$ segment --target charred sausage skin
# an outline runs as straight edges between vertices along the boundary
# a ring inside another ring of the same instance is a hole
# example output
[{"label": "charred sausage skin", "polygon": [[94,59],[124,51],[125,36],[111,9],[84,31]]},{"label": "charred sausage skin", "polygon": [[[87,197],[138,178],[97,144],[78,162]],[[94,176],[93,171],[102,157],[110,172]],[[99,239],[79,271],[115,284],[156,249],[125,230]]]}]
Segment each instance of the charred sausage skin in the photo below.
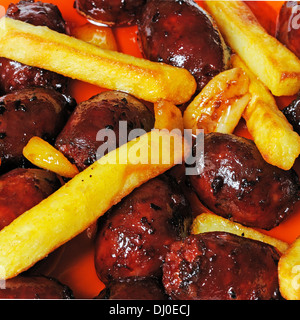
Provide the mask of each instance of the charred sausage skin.
[{"label": "charred sausage skin", "polygon": [[199,91],[216,75],[225,69],[227,65],[229,56],[226,45],[212,20],[195,2],[188,0],[181,1],[171,0],[149,0],[145,6],[138,27],[138,34],[141,50],[145,58],[153,61],[162,62],[189,70],[196,79]]},{"label": "charred sausage skin", "polygon": [[2,167],[15,167],[22,166],[24,158],[22,153],[25,146],[31,137],[38,136],[52,143],[60,132],[67,120],[69,113],[69,107],[71,102],[64,96],[52,89],[34,88],[29,88],[15,91],[0,98],[0,155],[2,163]]},{"label": "charred sausage skin", "polygon": [[135,24],[139,16],[140,11],[147,0],[76,0],[76,7],[78,12],[83,15],[92,20],[109,25],[118,26],[130,25]]},{"label": "charred sausage skin", "polygon": [[183,240],[174,242],[171,246],[169,252],[166,256],[165,262],[163,266],[163,282],[166,292],[174,299],[187,300],[261,300],[280,299],[278,280],[277,267],[279,256],[275,249],[269,245],[261,242],[241,237],[225,232],[210,232],[196,235],[191,235]]},{"label": "charred sausage skin", "polygon": [[[56,73],[46,70],[25,65],[16,61],[0,57],[0,93],[5,94],[13,91],[35,86],[52,88],[61,92],[66,92],[69,80],[65,77]],[[36,26],[45,26],[55,31],[62,33],[67,33],[66,24],[57,6],[47,3],[21,0],[21,1],[15,4],[11,3],[8,8],[6,13],[6,17],[29,23]]]},{"label": "charred sausage skin", "polygon": [[169,245],[174,241],[188,234],[190,225],[192,220],[189,206],[177,186],[168,178],[164,176],[160,176],[147,182],[135,190],[107,214],[107,218],[100,228],[96,243],[95,254],[95,265],[97,273],[101,281],[107,284],[111,281],[132,277],[143,278],[151,276],[161,276],[161,266]]},{"label": "charred sausage skin", "polygon": [[299,135],[300,133],[300,95],[298,95],[298,97],[294,100],[286,107],[282,110],[283,113],[289,122],[293,127],[294,131],[296,131]]},{"label": "charred sausage skin", "polygon": [[42,276],[18,276],[11,279],[5,280],[5,288],[0,288],[0,299],[70,299],[74,298],[72,290],[67,286],[61,283],[55,279]]},{"label": "charred sausage skin", "polygon": [[0,93],[5,94],[15,91],[31,87],[39,87],[52,88],[62,93],[67,91],[67,87],[68,81],[65,77],[56,73],[46,70],[22,64],[22,63],[1,57],[0,58]]},{"label": "charred sausage skin", "polygon": [[17,168],[5,174],[0,177],[0,230],[9,224],[20,215],[31,208],[36,205],[55,191],[60,187],[59,181],[55,174],[41,169],[29,169]]},{"label": "charred sausage skin", "polygon": [[285,45],[300,58],[300,44],[299,40],[300,36],[299,17],[299,11],[300,1],[285,1],[282,6],[277,20],[276,31],[276,38]]},{"label": "charred sausage skin", "polygon": [[120,130],[119,121],[127,121],[125,128],[128,132],[133,129],[143,129],[148,132],[153,128],[154,122],[153,114],[138,100],[132,96],[122,92],[112,91],[101,93],[86,101],[82,102],[78,105],[60,134],[57,139],[55,145],[71,162],[75,163],[79,170],[83,170],[93,163],[97,158],[97,150],[105,141],[97,141],[97,133],[102,129],[113,130],[117,141],[113,141],[112,145],[107,145],[110,151],[114,147],[119,147],[120,136],[119,131]]},{"label": "charred sausage skin", "polygon": [[134,300],[166,300],[167,296],[164,291],[162,284],[158,282],[159,281],[153,278],[140,279],[131,278],[121,281],[114,281],[110,282],[108,286],[102,290],[99,294],[95,299],[109,299],[111,300],[116,299],[120,299],[127,300],[125,299]]},{"label": "charred sausage skin", "polygon": [[62,33],[66,33],[66,24],[64,20],[60,11],[57,6],[50,3],[46,3],[39,1],[35,2],[34,0],[22,0],[17,3],[11,3],[8,7],[6,12],[6,16],[13,19],[18,20],[37,26],[45,26],[55,31]]},{"label": "charred sausage skin", "polygon": [[254,143],[250,140],[230,134],[215,133],[205,134],[204,141],[204,170],[198,175],[190,176],[189,179],[192,187],[202,202],[211,210],[215,213],[232,220],[251,227],[256,227],[266,229],[270,229],[276,226],[292,212],[299,195],[299,183],[297,174],[293,170],[285,171],[280,169],[265,162]]}]

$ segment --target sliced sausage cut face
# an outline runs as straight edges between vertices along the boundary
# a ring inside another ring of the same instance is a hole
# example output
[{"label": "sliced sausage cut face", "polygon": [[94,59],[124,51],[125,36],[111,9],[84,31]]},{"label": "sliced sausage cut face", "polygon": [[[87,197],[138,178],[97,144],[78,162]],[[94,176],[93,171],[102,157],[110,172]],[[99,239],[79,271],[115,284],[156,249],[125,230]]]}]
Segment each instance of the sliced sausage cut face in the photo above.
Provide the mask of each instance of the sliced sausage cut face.
[{"label": "sliced sausage cut face", "polygon": [[279,256],[276,250],[269,245],[261,242],[241,237],[225,232],[210,232],[196,235],[190,235],[181,241],[177,241],[172,244],[163,265],[163,284],[167,293],[172,299],[187,300],[260,300],[280,299],[278,280],[277,267]]}]

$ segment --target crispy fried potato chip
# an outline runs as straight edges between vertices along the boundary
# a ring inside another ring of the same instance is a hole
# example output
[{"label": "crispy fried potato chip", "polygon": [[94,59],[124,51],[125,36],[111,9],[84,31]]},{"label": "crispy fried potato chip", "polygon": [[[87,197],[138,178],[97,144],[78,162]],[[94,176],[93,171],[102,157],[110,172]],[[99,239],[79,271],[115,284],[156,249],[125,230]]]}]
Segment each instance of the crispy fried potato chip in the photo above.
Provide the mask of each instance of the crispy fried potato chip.
[{"label": "crispy fried potato chip", "polygon": [[212,1],[210,0],[205,2],[208,10],[213,17],[230,47],[243,59],[249,68],[271,91],[275,96],[289,95],[293,95],[299,92],[300,88],[300,61],[295,55],[276,39],[267,33],[259,23],[247,5],[241,1]]},{"label": "crispy fried potato chip", "polygon": [[44,140],[38,137],[32,137],[27,144],[23,149],[23,154],[30,162],[39,167],[53,172],[61,176],[69,178],[73,178],[79,171],[75,165],[71,164],[69,160],[58,150]]},{"label": "crispy fried potato chip", "polygon": [[184,125],[185,129],[191,129],[195,135],[196,129],[204,129],[205,133],[213,132],[232,133],[237,125],[241,117],[243,112],[249,101],[251,96],[248,91],[249,85],[249,79],[241,68],[234,68],[223,72],[214,77],[203,89],[189,105],[184,113]]},{"label": "crispy fried potato chip", "polygon": [[114,51],[102,49],[96,46],[70,36],[56,32],[44,26],[34,26],[24,22],[4,17],[0,19],[0,56],[15,60],[28,65],[43,68],[63,75],[72,78],[84,81],[104,88],[126,92],[146,101],[155,102],[163,98],[178,105],[189,100],[196,90],[196,82],[194,78],[186,69],[174,67],[166,64],[153,62]]},{"label": "crispy fried potato chip", "polygon": [[280,292],[283,297],[288,300],[300,300],[300,237],[294,241],[284,255],[280,258],[278,266],[278,270],[279,284]]},{"label": "crispy fried potato chip", "polygon": [[232,57],[232,63],[234,67],[239,67],[243,69],[249,77],[250,81],[249,91],[252,96],[250,101],[243,114],[248,130],[252,136],[255,143],[266,162],[285,170],[289,170],[293,165],[300,152],[300,138],[298,134],[293,131],[293,127],[287,120],[283,114],[278,108],[275,100],[271,93],[264,85],[251,71],[245,64],[237,54]]},{"label": "crispy fried potato chip", "polygon": [[171,102],[163,100],[154,103],[155,122],[154,127],[157,129],[166,129],[170,131],[174,129],[179,129],[182,133],[183,131],[183,119],[181,111],[178,107]]},{"label": "crispy fried potato chip", "polygon": [[271,245],[275,247],[280,253],[284,253],[288,248],[288,244],[282,241],[272,237],[266,235],[252,228],[244,226],[238,223],[234,222],[222,217],[212,213],[202,213],[195,218],[193,222],[191,232],[194,234],[216,231],[222,231],[235,234],[241,236],[266,243]]},{"label": "crispy fried potato chip", "polygon": [[[156,177],[177,164],[182,162],[184,157],[188,156],[191,151],[190,146],[183,141],[182,135],[176,137],[172,135],[174,142],[171,146],[171,151],[168,155],[162,150],[163,140],[170,140],[171,136],[168,132],[155,130],[125,144],[102,157],[88,168],[78,174],[71,180],[43,201],[17,218],[10,224],[0,231],[0,279],[12,278],[46,256],[55,249],[87,228],[109,209],[134,189],[150,179]],[[159,161],[155,164],[151,163],[152,154],[159,155]],[[184,147],[180,149],[174,147],[182,141]]]}]

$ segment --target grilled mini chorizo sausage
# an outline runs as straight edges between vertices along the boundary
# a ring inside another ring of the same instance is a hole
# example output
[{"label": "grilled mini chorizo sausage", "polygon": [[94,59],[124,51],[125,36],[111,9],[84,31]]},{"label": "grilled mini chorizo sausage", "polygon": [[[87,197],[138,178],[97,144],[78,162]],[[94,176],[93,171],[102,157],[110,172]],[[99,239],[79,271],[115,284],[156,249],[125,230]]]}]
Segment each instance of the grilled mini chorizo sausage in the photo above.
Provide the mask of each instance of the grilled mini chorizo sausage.
[{"label": "grilled mini chorizo sausage", "polygon": [[0,177],[0,230],[9,224],[20,215],[31,208],[36,205],[55,191],[60,187],[59,181],[55,174],[41,169],[29,169],[17,168],[1,176]]},{"label": "grilled mini chorizo sausage", "polygon": [[76,8],[79,13],[85,16],[89,19],[92,20],[109,25],[117,26],[130,25],[135,23],[143,6],[146,2],[146,0],[76,0]]},{"label": "grilled mini chorizo sausage", "polygon": [[7,280],[3,283],[4,287],[0,289],[0,299],[70,299],[74,298],[72,290],[67,286],[61,283],[57,279],[41,276],[19,276]]},{"label": "grilled mini chorizo sausage", "polygon": [[283,114],[284,114],[288,121],[293,127],[294,131],[296,131],[300,136],[300,95],[297,95],[299,96],[286,107],[282,110]]},{"label": "grilled mini chorizo sausage", "polygon": [[297,174],[292,170],[286,171],[266,163],[254,143],[250,140],[236,136],[232,134],[211,133],[204,136],[204,168],[200,174],[189,177],[192,186],[201,201],[211,210],[215,213],[245,225],[255,227],[266,229],[270,229],[278,225],[292,210],[296,201],[298,200],[299,188],[299,183]]},{"label": "grilled mini chorizo sausage", "polygon": [[121,281],[113,281],[109,283],[107,287],[103,289],[95,299],[107,299],[114,300],[112,299],[133,300],[166,300],[167,296],[164,292],[164,288],[156,279],[152,278],[140,279],[131,278]]},{"label": "grilled mini chorizo sausage", "polygon": [[149,0],[145,6],[138,27],[138,34],[141,50],[145,58],[153,61],[162,62],[178,67],[184,68],[190,71],[197,81],[199,91],[216,75],[227,67],[229,57],[228,50],[222,37],[215,24],[204,10],[201,9],[195,2],[188,0],[179,1],[175,0]]},{"label": "grilled mini chorizo sausage", "polygon": [[[65,92],[68,84],[68,78],[53,72],[35,67],[33,67],[8,59],[1,57],[0,60],[0,92],[5,93],[13,92],[12,91],[34,86],[49,87],[57,90],[61,92]],[[21,1],[15,4],[13,3],[9,5],[6,14],[7,17],[29,23],[36,26],[46,26],[55,31],[62,33],[67,33],[65,22],[57,6],[47,3],[21,0]]]},{"label": "grilled mini chorizo sausage", "polygon": [[276,38],[285,45],[300,58],[300,44],[299,40],[300,34],[300,17],[299,15],[300,1],[285,1],[282,6],[277,20],[276,31]]},{"label": "grilled mini chorizo sausage", "polygon": [[6,16],[13,19],[18,20],[37,26],[45,26],[55,31],[62,33],[66,33],[66,24],[64,20],[60,11],[57,6],[50,3],[45,3],[40,1],[34,2],[34,0],[22,0],[17,3],[11,3],[8,7],[6,12]]},{"label": "grilled mini chorizo sausage", "polygon": [[105,221],[101,227],[97,236],[95,255],[95,265],[98,276],[103,283],[107,284],[112,280],[124,279],[130,277],[136,277],[141,278],[161,275],[161,265],[167,251],[168,246],[175,240],[187,235],[192,220],[190,210],[185,198],[174,183],[163,175],[147,182],[135,190],[120,203],[109,212]]},{"label": "grilled mini chorizo sausage", "polygon": [[15,91],[0,98],[0,154],[2,166],[21,166],[24,159],[22,153],[25,146],[31,137],[38,136],[53,144],[56,137],[66,122],[69,114],[69,107],[70,101],[64,96],[52,89],[36,88],[28,88],[19,91]]},{"label": "grilled mini chorizo sausage", "polygon": [[[62,131],[59,135],[56,141],[56,146],[71,162],[75,163],[79,170],[83,170],[91,164],[97,159],[97,152],[99,148],[103,143],[107,143],[107,150],[111,150],[123,144],[120,138],[126,138],[125,136],[127,131],[140,128],[149,131],[153,128],[154,122],[154,118],[151,112],[138,100],[132,96],[123,92],[111,91],[107,91],[99,94],[86,101],[80,103],[76,108]],[[105,130],[112,130],[115,135],[116,139],[105,141],[97,137],[98,131]],[[126,133],[120,134],[120,121],[124,121]]]},{"label": "grilled mini chorizo sausage", "polygon": [[22,64],[22,63],[15,61],[2,57],[0,57],[0,93],[5,94],[18,90],[31,87],[39,87],[52,88],[62,93],[66,92],[68,81],[65,77],[59,74],[46,70]]},{"label": "grilled mini chorizo sausage", "polygon": [[259,300],[280,299],[277,268],[279,255],[273,247],[265,243],[241,237],[225,232],[210,232],[196,235],[191,235],[181,241],[177,241],[172,244],[163,265],[163,284],[167,293],[174,299],[183,300]]}]

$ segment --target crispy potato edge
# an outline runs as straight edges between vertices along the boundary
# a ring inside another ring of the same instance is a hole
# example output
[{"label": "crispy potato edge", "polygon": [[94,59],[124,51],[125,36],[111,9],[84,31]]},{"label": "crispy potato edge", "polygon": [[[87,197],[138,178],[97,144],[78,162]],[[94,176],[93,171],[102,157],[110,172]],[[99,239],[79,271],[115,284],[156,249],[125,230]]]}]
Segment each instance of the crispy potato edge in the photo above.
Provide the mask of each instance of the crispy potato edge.
[{"label": "crispy potato edge", "polygon": [[252,96],[250,101],[243,114],[248,129],[253,138],[254,141],[265,161],[284,170],[288,170],[291,169],[300,153],[300,138],[283,114],[278,108],[275,100],[271,93],[265,86],[251,71],[237,54],[232,56],[232,65],[243,69],[249,77],[250,81],[249,91]]},{"label": "crispy potato edge", "polygon": [[300,300],[300,237],[298,237],[291,245],[287,251],[280,257],[278,265],[279,286],[281,294],[285,299],[290,300]]},{"label": "crispy potato edge", "polygon": [[300,60],[289,50],[275,38],[268,34],[258,22],[256,18],[248,6],[242,1],[215,1],[209,0],[204,2],[207,9],[215,20],[229,46],[243,59],[251,71],[258,76],[261,80],[271,91],[276,96],[293,95],[298,93],[300,89]]},{"label": "crispy potato edge", "polygon": [[119,52],[102,49],[96,46],[70,36],[53,31],[46,27],[34,26],[24,22],[3,17],[0,21],[0,55],[4,57],[18,61],[25,64],[49,70],[71,78],[90,83],[107,89],[124,91],[146,101],[155,102],[161,99],[167,100],[179,105],[189,100],[196,90],[196,82],[194,78],[186,69],[174,67],[166,64],[154,62],[142,58],[138,58]]},{"label": "crispy potato edge", "polygon": [[289,248],[289,244],[285,242],[275,238],[268,236],[257,230],[249,227],[244,226],[238,223],[234,222],[212,213],[202,213],[195,218],[192,225],[191,233],[195,234],[214,231],[223,231],[235,234],[244,237],[263,242],[273,246],[282,254]]}]

